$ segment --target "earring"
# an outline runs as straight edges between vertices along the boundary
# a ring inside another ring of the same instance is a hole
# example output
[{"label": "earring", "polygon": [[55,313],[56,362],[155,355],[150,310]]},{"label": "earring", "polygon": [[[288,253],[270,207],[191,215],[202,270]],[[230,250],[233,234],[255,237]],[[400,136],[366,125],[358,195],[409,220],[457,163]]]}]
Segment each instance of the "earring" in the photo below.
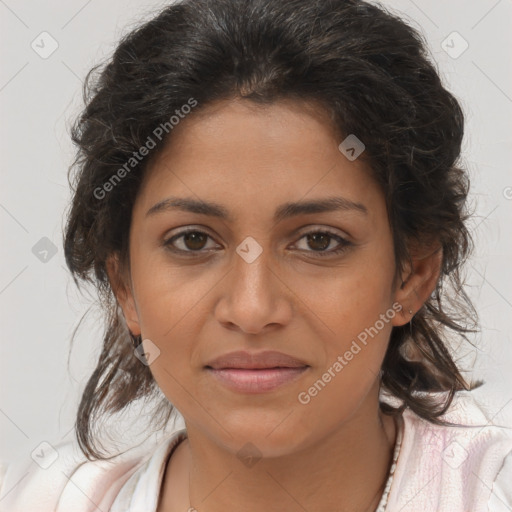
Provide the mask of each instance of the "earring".
[{"label": "earring", "polygon": [[130,337],[132,338],[132,342],[133,346],[135,349],[141,344],[142,340],[142,336],[139,334],[140,335],[135,335],[130,332]]},{"label": "earring", "polygon": [[413,312],[410,308],[409,311],[408,311],[411,316],[413,313]]}]

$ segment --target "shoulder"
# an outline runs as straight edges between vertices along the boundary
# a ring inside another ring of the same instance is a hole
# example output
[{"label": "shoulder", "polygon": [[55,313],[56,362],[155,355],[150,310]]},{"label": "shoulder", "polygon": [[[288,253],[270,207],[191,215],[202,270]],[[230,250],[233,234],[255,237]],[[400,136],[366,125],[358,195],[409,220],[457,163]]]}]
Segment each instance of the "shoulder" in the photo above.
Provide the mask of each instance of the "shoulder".
[{"label": "shoulder", "polygon": [[0,488],[0,512],[26,512],[32,510],[47,512],[63,509],[77,512],[88,511],[91,503],[100,504],[110,485],[115,487],[121,483],[125,475],[140,462],[140,457],[130,457],[114,462],[110,461],[90,461],[83,455],[75,441],[70,441],[54,445],[46,444],[39,453],[34,453],[34,459],[29,462],[13,463],[3,467],[3,477]]},{"label": "shoulder", "polygon": [[491,496],[489,500],[489,510],[494,511],[508,511],[512,510],[512,451],[509,451],[503,462],[502,466],[497,475],[493,486]]},{"label": "shoulder", "polygon": [[[455,425],[436,425],[423,419],[408,409],[403,414],[403,438],[390,499],[403,512],[421,509],[425,511],[487,511],[494,500],[499,500],[512,507],[511,475],[512,455],[512,427],[495,424],[483,405],[478,403],[470,392],[462,392],[455,399],[449,411],[443,416],[444,420]],[[489,510],[501,510],[495,507]]]},{"label": "shoulder", "polygon": [[[48,445],[41,450],[39,460],[33,460],[29,462],[8,464],[0,462],[0,512],[25,512],[35,510],[39,512],[52,512],[59,511],[88,512],[92,510],[108,510],[125,484],[137,470],[151,459],[153,451],[145,452],[135,449],[131,449],[109,461],[89,461],[74,440],[52,446]],[[171,443],[177,436],[179,432],[165,440],[165,444]],[[39,459],[37,453],[33,457]]]},{"label": "shoulder", "polygon": [[2,462],[2,476],[0,490],[0,511],[7,511],[28,510],[37,502],[42,511],[54,510],[59,497],[67,484],[67,478],[84,461],[72,441],[59,444],[51,445],[47,443],[41,448],[39,453],[35,452],[31,461],[24,460],[10,463]]}]

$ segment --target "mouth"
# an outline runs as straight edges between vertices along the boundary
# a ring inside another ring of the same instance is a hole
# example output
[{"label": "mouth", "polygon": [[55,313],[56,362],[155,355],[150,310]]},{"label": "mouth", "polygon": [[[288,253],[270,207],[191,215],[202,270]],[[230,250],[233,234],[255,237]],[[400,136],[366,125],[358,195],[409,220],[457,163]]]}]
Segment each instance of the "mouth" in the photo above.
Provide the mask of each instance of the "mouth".
[{"label": "mouth", "polygon": [[284,368],[298,368],[308,366],[307,363],[297,358],[281,352],[273,351],[267,351],[252,353],[245,351],[235,351],[219,356],[208,363],[205,367],[215,369],[247,369],[254,370],[261,369]]},{"label": "mouth", "polygon": [[244,393],[262,393],[271,391],[297,380],[311,367],[297,358],[279,352],[269,351],[252,354],[245,352],[239,351],[224,355],[210,362],[205,368],[217,381],[233,391]]},{"label": "mouth", "polygon": [[309,367],[305,366],[303,367],[284,367],[251,369],[229,368],[219,369],[207,368],[211,375],[224,385],[229,388],[235,391],[245,393],[261,393],[270,391],[297,380]]}]

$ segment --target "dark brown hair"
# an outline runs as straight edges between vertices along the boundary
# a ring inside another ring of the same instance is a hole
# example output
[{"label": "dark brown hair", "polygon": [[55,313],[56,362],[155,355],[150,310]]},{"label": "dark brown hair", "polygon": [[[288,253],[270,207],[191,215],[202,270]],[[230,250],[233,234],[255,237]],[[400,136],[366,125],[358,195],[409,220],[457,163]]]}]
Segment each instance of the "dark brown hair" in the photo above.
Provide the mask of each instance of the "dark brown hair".
[{"label": "dark brown hair", "polygon": [[[381,375],[382,386],[420,416],[439,423],[457,390],[468,389],[446,345],[447,328],[465,338],[473,331],[464,319],[477,317],[462,287],[461,269],[471,250],[471,238],[465,225],[468,179],[459,161],[464,119],[459,103],[444,87],[426,49],[426,43],[417,31],[383,7],[356,0],[184,0],[169,6],[122,39],[110,60],[90,70],[84,86],[85,107],[72,129],[72,139],[78,149],[68,178],[73,191],[64,237],[65,259],[77,285],[84,281],[95,285],[106,319],[101,355],[83,393],[77,414],[76,433],[81,448],[88,458],[109,458],[100,452],[92,427],[100,417],[121,411],[136,398],[158,399],[153,420],[163,426],[170,419],[173,408],[161,393],[149,370],[134,355],[129,332],[108,280],[105,264],[109,255],[118,254],[124,271],[129,270],[129,231],[132,208],[147,166],[173,133],[169,128],[148,157],[127,169],[126,164],[161,126],[194,98],[197,113],[214,101],[241,98],[262,105],[286,99],[320,104],[341,134],[355,134],[366,145],[364,156],[383,191],[393,234],[397,273],[409,262],[411,245],[428,245],[433,239],[443,250],[442,267],[436,290],[406,326],[393,328]],[[105,185],[124,165],[125,173],[106,191]],[[443,391],[444,401],[434,401],[426,392]],[[381,405],[386,412],[392,412],[390,406]]]}]

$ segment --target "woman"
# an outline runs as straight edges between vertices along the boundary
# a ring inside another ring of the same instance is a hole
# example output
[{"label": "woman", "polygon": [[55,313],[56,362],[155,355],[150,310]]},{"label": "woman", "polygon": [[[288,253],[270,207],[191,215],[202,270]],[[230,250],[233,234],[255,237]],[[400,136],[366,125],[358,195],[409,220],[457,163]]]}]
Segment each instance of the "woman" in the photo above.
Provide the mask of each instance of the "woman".
[{"label": "woman", "polygon": [[[59,447],[59,459],[45,470],[32,471],[22,486],[0,503],[4,510],[95,510],[163,512],[240,510],[247,511],[462,511],[505,510],[512,505],[512,432],[491,424],[475,404],[447,343],[451,331],[463,337],[473,328],[464,321],[474,315],[460,281],[460,269],[470,252],[471,240],[465,224],[468,180],[458,161],[463,133],[463,115],[457,101],[442,85],[417,32],[383,9],[358,0],[185,0],[167,8],[121,41],[111,60],[86,90],[87,105],[72,133],[78,148],[73,196],[64,238],[66,261],[78,285],[80,280],[94,283],[105,306],[107,322],[101,356],[82,397],[76,424],[78,443]],[[165,395],[155,410],[154,424],[163,427],[176,409],[187,425],[144,455],[102,453],[97,421],[141,398],[158,396]],[[3,490],[16,478],[7,472]]]}]

